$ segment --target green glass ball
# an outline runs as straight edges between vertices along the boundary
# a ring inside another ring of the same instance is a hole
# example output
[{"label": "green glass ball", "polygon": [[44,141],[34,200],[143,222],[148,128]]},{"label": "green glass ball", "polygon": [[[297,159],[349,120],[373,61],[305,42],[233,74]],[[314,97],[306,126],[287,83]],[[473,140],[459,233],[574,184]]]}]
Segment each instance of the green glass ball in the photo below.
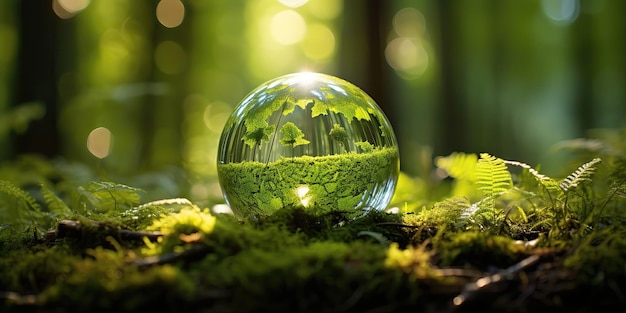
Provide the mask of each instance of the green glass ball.
[{"label": "green glass ball", "polygon": [[383,210],[389,204],[397,182],[399,170],[399,156],[396,138],[389,121],[374,100],[358,87],[340,78],[318,73],[295,73],[273,79],[259,86],[244,98],[228,119],[221,135],[218,150],[218,175],[224,198],[235,214],[242,217],[251,216],[270,215],[283,207],[301,207],[315,215],[333,212],[344,213],[352,217],[360,216],[369,210]]}]

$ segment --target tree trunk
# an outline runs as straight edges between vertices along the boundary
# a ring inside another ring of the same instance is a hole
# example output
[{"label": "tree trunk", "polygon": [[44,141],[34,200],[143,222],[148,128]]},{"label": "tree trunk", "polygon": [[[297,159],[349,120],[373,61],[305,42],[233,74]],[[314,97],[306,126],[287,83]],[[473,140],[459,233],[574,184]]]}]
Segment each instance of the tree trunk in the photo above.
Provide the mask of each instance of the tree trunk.
[{"label": "tree trunk", "polygon": [[13,140],[14,155],[27,154],[39,154],[50,157],[58,155],[59,149],[59,138],[57,126],[57,111],[56,82],[58,77],[56,69],[57,51],[56,43],[59,19],[55,16],[48,1],[20,1],[19,39],[17,77],[14,106],[30,102],[39,102],[45,109],[45,115],[40,119],[33,121],[25,131],[14,135]]}]

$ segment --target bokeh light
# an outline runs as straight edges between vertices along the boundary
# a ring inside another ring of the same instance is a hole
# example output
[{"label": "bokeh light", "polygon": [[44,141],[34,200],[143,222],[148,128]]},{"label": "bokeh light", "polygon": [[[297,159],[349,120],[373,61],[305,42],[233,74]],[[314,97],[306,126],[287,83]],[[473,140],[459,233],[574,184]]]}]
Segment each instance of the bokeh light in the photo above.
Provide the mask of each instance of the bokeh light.
[{"label": "bokeh light", "polygon": [[284,5],[292,8],[296,8],[301,6],[307,3],[310,0],[279,0],[280,3],[284,4]]},{"label": "bokeh light", "polygon": [[393,30],[392,28],[390,39],[385,49],[385,57],[387,62],[396,72],[400,77],[406,80],[416,79],[425,73],[428,67],[430,58],[427,50],[425,46],[428,44],[426,37],[426,21],[423,14],[415,8],[408,7],[398,10],[394,15],[392,20]]},{"label": "bokeh light", "polygon": [[275,41],[283,45],[291,45],[300,42],[306,34],[307,28],[304,18],[297,12],[292,10],[286,10],[279,12],[273,16],[270,22],[270,32]]},{"label": "bokeh light", "polygon": [[343,9],[343,0],[315,0],[307,3],[307,8],[311,15],[317,18],[322,19],[329,20],[337,18],[342,13]]},{"label": "bokeh light", "polygon": [[425,18],[422,13],[418,10],[414,8],[404,8],[398,11],[394,16],[392,21],[393,25],[393,30],[401,37],[420,37],[424,35],[426,28],[426,23]]},{"label": "bokeh light", "polygon": [[400,76],[406,79],[412,79],[416,78],[425,72],[428,66],[429,57],[427,51],[419,40],[402,37],[401,38],[397,38],[389,42],[385,50],[385,56],[388,64],[398,72]]},{"label": "bokeh light", "polygon": [[559,25],[568,25],[575,21],[578,17],[580,10],[580,5],[579,0],[542,0],[541,5],[543,11],[546,16],[552,21]]},{"label": "bokeh light", "polygon": [[179,0],[161,0],[158,4],[156,10],[156,15],[159,22],[164,26],[168,28],[173,28],[181,25],[184,19],[185,13],[185,8],[183,3]]},{"label": "bokeh light", "polygon": [[74,16],[79,12],[85,9],[89,4],[91,0],[52,0],[52,7],[53,11],[59,18],[66,19],[70,18]]},{"label": "bokeh light", "polygon": [[216,101],[206,106],[203,116],[203,120],[206,126],[212,133],[216,134],[220,134],[227,120],[230,115],[232,110],[231,106],[224,102],[220,101]]},{"label": "bokeh light", "polygon": [[91,131],[87,139],[87,148],[90,153],[96,157],[100,159],[106,158],[109,154],[111,149],[112,143],[112,134],[110,130],[104,127],[98,127]]},{"label": "bokeh light", "polygon": [[308,58],[316,60],[323,60],[331,58],[335,51],[336,42],[334,34],[327,26],[320,24],[313,24],[308,27],[306,36],[302,42],[305,54]]},{"label": "bokeh light", "polygon": [[155,64],[158,69],[164,73],[169,74],[177,74],[181,72],[185,67],[187,58],[186,53],[180,44],[176,42],[172,41],[163,41],[157,45],[154,56],[155,60]]}]

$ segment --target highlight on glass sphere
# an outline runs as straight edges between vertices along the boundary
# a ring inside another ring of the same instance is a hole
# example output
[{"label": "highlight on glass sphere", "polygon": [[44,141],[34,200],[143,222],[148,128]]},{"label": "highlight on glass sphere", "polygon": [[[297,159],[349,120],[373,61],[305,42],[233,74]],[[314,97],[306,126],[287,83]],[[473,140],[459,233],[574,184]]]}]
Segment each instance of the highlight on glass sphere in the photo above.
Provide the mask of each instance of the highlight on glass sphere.
[{"label": "highlight on glass sphere", "polygon": [[262,84],[245,97],[228,119],[221,135],[218,150],[218,176],[224,197],[234,214],[243,217],[268,216],[284,207],[299,207],[314,215],[337,212],[354,219],[370,210],[384,210],[391,199],[397,182],[399,170],[399,155],[396,138],[389,121],[374,100],[358,87],[337,77],[318,73],[296,73],[279,77]]}]

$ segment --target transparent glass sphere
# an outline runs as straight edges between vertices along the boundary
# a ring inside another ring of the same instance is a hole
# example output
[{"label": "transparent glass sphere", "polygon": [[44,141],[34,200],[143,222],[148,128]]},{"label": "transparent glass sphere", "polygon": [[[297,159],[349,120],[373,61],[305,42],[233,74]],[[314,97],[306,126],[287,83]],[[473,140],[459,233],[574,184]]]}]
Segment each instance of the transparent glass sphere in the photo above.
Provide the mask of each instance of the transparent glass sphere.
[{"label": "transparent glass sphere", "polygon": [[363,91],[349,82],[329,75],[314,73],[297,73],[279,77],[262,84],[245,97],[228,119],[221,135],[218,150],[218,175],[223,194],[228,204],[237,216],[249,216],[269,215],[284,207],[302,207],[314,215],[332,212],[344,213],[350,217],[358,217],[370,209],[384,210],[392,198],[399,172],[399,156],[397,142],[391,125],[378,105]]}]

